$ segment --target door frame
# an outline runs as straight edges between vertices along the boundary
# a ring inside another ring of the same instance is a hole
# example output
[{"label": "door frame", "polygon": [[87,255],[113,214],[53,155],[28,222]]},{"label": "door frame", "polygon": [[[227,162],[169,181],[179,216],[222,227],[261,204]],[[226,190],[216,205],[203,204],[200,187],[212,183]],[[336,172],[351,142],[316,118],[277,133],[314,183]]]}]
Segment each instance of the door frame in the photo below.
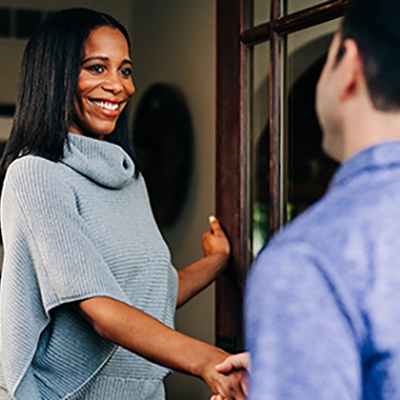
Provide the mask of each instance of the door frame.
[{"label": "door frame", "polygon": [[243,325],[243,297],[247,272],[251,261],[251,238],[250,233],[252,228],[251,205],[249,201],[249,170],[248,166],[249,142],[249,84],[249,52],[254,45],[270,41],[270,72],[269,103],[270,127],[269,136],[270,146],[269,163],[270,167],[269,176],[270,187],[269,228],[270,236],[278,230],[286,221],[285,162],[283,155],[284,137],[281,118],[284,114],[283,105],[283,92],[284,84],[282,72],[285,60],[282,51],[282,42],[288,34],[320,24],[343,16],[350,0],[333,0],[287,15],[282,15],[283,0],[270,0],[270,18],[269,22],[255,26],[246,27],[252,12],[253,0],[216,0],[216,49],[217,53],[216,136],[216,214],[229,236],[232,250],[228,268],[216,281],[216,345],[234,353],[244,350]]}]

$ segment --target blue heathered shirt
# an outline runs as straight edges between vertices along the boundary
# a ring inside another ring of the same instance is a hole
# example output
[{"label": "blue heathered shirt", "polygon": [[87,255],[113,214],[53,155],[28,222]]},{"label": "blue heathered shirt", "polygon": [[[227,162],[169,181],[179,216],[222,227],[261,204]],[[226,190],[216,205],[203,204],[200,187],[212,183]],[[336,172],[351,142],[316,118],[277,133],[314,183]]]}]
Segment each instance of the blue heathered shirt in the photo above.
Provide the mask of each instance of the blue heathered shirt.
[{"label": "blue heathered shirt", "polygon": [[246,341],[252,357],[252,371],[250,379],[250,400],[278,399],[319,400],[400,399],[400,141],[390,141],[368,148],[345,161],[337,172],[325,196],[277,234],[258,256],[249,275],[246,291],[245,313],[246,321]]}]

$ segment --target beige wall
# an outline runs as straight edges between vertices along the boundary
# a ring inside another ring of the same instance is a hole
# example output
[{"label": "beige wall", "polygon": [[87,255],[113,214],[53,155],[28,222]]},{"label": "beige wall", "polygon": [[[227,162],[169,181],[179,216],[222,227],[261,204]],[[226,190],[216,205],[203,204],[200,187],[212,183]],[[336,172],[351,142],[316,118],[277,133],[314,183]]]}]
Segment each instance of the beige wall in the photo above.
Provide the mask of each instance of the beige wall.
[{"label": "beige wall", "polygon": [[[214,212],[215,160],[215,0],[153,0],[147,1],[135,0],[133,4],[133,33],[132,42],[134,65],[134,74],[137,88],[136,99],[138,100],[143,92],[151,83],[162,82],[178,86],[184,93],[192,116],[195,139],[194,167],[188,201],[181,217],[176,226],[163,232],[171,248],[174,264],[179,268],[188,264],[202,256],[200,244],[202,232],[208,228],[208,216]],[[209,342],[214,341],[214,290],[212,286],[178,311],[176,319],[177,329],[188,334]],[[209,398],[210,392],[202,381],[176,373],[167,380],[168,398],[172,400],[201,400]]]}]

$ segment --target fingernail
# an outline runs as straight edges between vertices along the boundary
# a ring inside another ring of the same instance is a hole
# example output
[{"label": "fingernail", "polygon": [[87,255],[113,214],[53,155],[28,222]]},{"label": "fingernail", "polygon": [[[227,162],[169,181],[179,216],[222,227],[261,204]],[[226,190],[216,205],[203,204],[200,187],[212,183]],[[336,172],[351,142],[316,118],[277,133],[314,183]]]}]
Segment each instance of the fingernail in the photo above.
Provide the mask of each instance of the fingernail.
[{"label": "fingernail", "polygon": [[210,217],[209,215],[209,221],[211,222],[216,220],[215,216],[211,215]]}]

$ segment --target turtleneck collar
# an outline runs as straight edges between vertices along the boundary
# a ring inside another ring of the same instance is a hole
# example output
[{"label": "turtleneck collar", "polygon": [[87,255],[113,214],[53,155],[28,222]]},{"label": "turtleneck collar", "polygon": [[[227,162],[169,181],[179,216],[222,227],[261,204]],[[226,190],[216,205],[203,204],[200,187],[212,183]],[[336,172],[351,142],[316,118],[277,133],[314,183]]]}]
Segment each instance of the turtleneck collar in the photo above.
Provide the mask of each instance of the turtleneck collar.
[{"label": "turtleneck collar", "polygon": [[117,145],[96,139],[76,134],[69,133],[68,138],[69,146],[67,143],[64,148],[64,156],[61,162],[73,169],[77,172],[100,185],[114,189],[120,189],[129,183],[133,178],[135,171],[134,163],[125,151]]}]

